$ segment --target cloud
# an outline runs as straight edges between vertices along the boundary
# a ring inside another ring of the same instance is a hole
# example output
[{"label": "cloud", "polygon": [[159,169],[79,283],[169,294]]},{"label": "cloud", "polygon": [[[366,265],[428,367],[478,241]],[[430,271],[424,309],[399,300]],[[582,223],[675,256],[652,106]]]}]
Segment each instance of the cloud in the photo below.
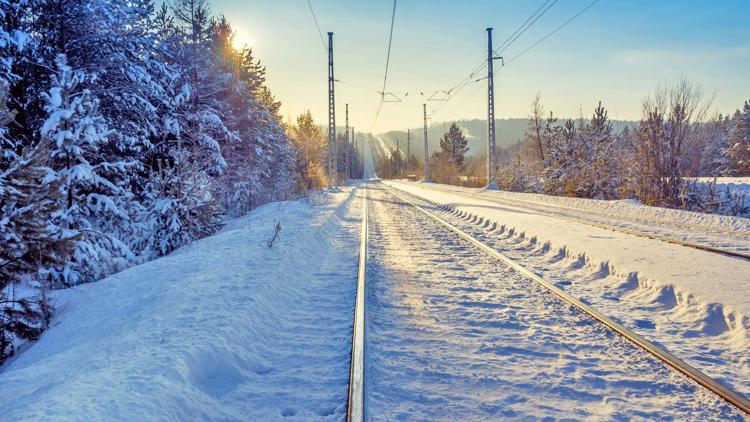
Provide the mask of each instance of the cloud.
[{"label": "cloud", "polygon": [[713,63],[721,61],[725,61],[750,58],[750,45],[739,45],[734,46],[710,49],[702,48],[688,50],[668,49],[627,49],[616,53],[616,60],[622,63],[627,64],[679,63],[684,64]]}]

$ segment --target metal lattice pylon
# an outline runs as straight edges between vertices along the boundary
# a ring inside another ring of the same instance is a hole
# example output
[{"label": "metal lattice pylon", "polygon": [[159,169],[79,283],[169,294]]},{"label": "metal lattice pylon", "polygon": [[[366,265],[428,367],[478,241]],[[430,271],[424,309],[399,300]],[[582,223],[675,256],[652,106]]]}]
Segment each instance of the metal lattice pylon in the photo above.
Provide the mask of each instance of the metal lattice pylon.
[{"label": "metal lattice pylon", "polygon": [[335,82],[334,73],[333,50],[333,32],[328,32],[328,70],[329,76],[328,83],[329,105],[329,125],[328,129],[329,143],[329,148],[328,155],[329,161],[328,166],[329,170],[328,179],[328,187],[331,189],[336,186],[336,168],[337,170],[336,139],[335,108]]},{"label": "metal lattice pylon", "polygon": [[487,173],[487,179],[488,187],[495,185],[496,173],[496,151],[495,128],[494,97],[494,71],[493,60],[494,62],[492,43],[492,28],[487,28],[488,40],[488,97],[488,142]]},{"label": "metal lattice pylon", "polygon": [[427,120],[426,104],[423,104],[423,108],[424,124],[423,128],[424,138],[424,180],[427,181],[430,179],[429,168],[429,162],[428,143]]}]

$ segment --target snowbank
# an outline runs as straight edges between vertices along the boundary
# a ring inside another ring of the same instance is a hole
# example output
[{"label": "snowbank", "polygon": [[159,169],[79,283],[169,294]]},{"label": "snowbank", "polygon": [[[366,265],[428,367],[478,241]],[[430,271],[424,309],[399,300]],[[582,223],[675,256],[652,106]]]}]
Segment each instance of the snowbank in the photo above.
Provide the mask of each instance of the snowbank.
[{"label": "snowbank", "polygon": [[[385,183],[427,200],[449,206],[455,218],[480,228],[503,253],[512,255],[536,272],[550,279],[562,288],[581,298],[640,333],[664,346],[694,365],[746,394],[750,394],[750,357],[747,353],[750,342],[750,263],[744,260],[609,230],[588,225],[492,199],[504,197],[507,193],[428,184],[389,181]],[[714,222],[724,222],[723,227],[739,228],[744,224],[741,218],[715,216]],[[544,201],[544,195],[527,195]],[[591,201],[590,208],[603,201]],[[681,211],[669,210],[668,216]],[[712,219],[707,218],[703,223],[710,224]],[[553,204],[558,198],[550,197]]]},{"label": "snowbank", "polygon": [[[268,204],[229,224],[222,232],[176,251],[172,255],[132,268],[98,282],[62,291],[58,296],[59,313],[41,339],[7,365],[0,374],[0,406],[4,420],[276,420],[285,417],[301,420],[342,420],[346,404],[351,328],[356,277],[360,201],[354,188],[343,188],[341,193],[323,195],[315,199],[316,206],[302,201]],[[272,249],[265,245],[277,220],[283,226],[278,243]]]},{"label": "snowbank", "polygon": [[[528,238],[535,235],[541,240],[548,241],[558,247],[566,247],[578,254],[585,253],[588,258],[612,264],[621,272],[635,272],[642,278],[673,286],[679,290],[699,298],[702,302],[723,304],[744,316],[750,316],[750,263],[744,260],[589,226],[537,213],[533,213],[487,201],[480,196],[470,200],[457,193],[476,191],[465,188],[402,182],[387,182],[398,188],[440,203],[449,204],[466,211],[515,228],[517,232],[526,232]],[[747,230],[750,236],[750,220],[742,218],[702,214],[690,212],[639,206],[626,202],[614,201],[609,207],[622,208],[642,208],[648,210],[641,213],[681,222],[698,220],[705,225],[734,230]],[[527,197],[555,202],[574,200],[581,207],[597,208],[603,201],[562,198],[531,194],[510,194],[506,192],[486,192],[490,196],[523,195]]]},{"label": "snowbank", "polygon": [[750,216],[750,177],[720,177],[716,178],[708,177],[703,177],[699,178],[690,178],[691,186],[694,182],[694,186],[695,193],[701,196],[707,204],[716,203],[715,207],[721,212],[729,214],[741,215],[746,217]]}]

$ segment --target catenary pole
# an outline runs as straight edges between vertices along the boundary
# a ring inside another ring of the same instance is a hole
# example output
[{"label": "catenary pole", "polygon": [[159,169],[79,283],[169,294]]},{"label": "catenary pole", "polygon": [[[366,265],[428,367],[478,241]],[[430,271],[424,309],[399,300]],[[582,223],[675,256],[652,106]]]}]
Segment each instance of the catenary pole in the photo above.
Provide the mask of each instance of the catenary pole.
[{"label": "catenary pole", "polygon": [[329,137],[328,148],[329,169],[328,176],[328,188],[333,189],[336,185],[336,164],[337,160],[336,155],[336,135],[335,112],[335,97],[334,88],[335,80],[334,73],[333,50],[333,32],[328,32],[328,72],[329,76],[328,83],[329,107],[329,124],[328,133]]},{"label": "catenary pole", "polygon": [[423,128],[424,140],[424,180],[428,182],[430,178],[429,169],[429,163],[428,144],[427,123],[426,102],[423,106],[423,118],[424,124]]},{"label": "catenary pole", "polygon": [[349,155],[350,160],[348,163],[349,168],[351,177],[354,178],[355,171],[356,153],[357,155],[354,127],[349,128],[351,132],[350,141],[350,157]]},{"label": "catenary pole", "polygon": [[400,141],[397,137],[396,157],[394,157],[396,162],[396,177],[398,180],[400,173],[400,146]]},{"label": "catenary pole", "polygon": [[349,156],[350,152],[349,147],[349,106],[347,102],[345,105],[345,138],[344,143],[345,141],[344,148],[345,161],[344,168],[345,178],[348,179],[350,178],[349,167],[348,162],[349,164]]},{"label": "catenary pole", "polygon": [[497,188],[496,179],[496,170],[497,166],[496,161],[495,116],[494,105],[494,68],[493,64],[494,60],[492,42],[492,32],[493,28],[487,28],[488,45],[487,68],[487,89],[488,101],[487,105],[488,109],[487,115],[488,123],[488,129],[487,133],[488,137],[487,162],[487,188]]},{"label": "catenary pole", "polygon": [[408,172],[409,170],[410,150],[410,129],[407,129],[407,140],[406,159],[406,168]]}]

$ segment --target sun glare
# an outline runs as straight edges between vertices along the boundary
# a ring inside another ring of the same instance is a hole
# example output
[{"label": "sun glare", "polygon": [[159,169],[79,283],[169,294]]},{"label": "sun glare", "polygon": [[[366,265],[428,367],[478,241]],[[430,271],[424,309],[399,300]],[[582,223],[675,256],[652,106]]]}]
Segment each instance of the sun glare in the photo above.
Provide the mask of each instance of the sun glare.
[{"label": "sun glare", "polygon": [[235,29],[235,33],[232,44],[235,49],[240,49],[246,47],[252,47],[254,46],[251,41],[251,38],[245,30]]}]

